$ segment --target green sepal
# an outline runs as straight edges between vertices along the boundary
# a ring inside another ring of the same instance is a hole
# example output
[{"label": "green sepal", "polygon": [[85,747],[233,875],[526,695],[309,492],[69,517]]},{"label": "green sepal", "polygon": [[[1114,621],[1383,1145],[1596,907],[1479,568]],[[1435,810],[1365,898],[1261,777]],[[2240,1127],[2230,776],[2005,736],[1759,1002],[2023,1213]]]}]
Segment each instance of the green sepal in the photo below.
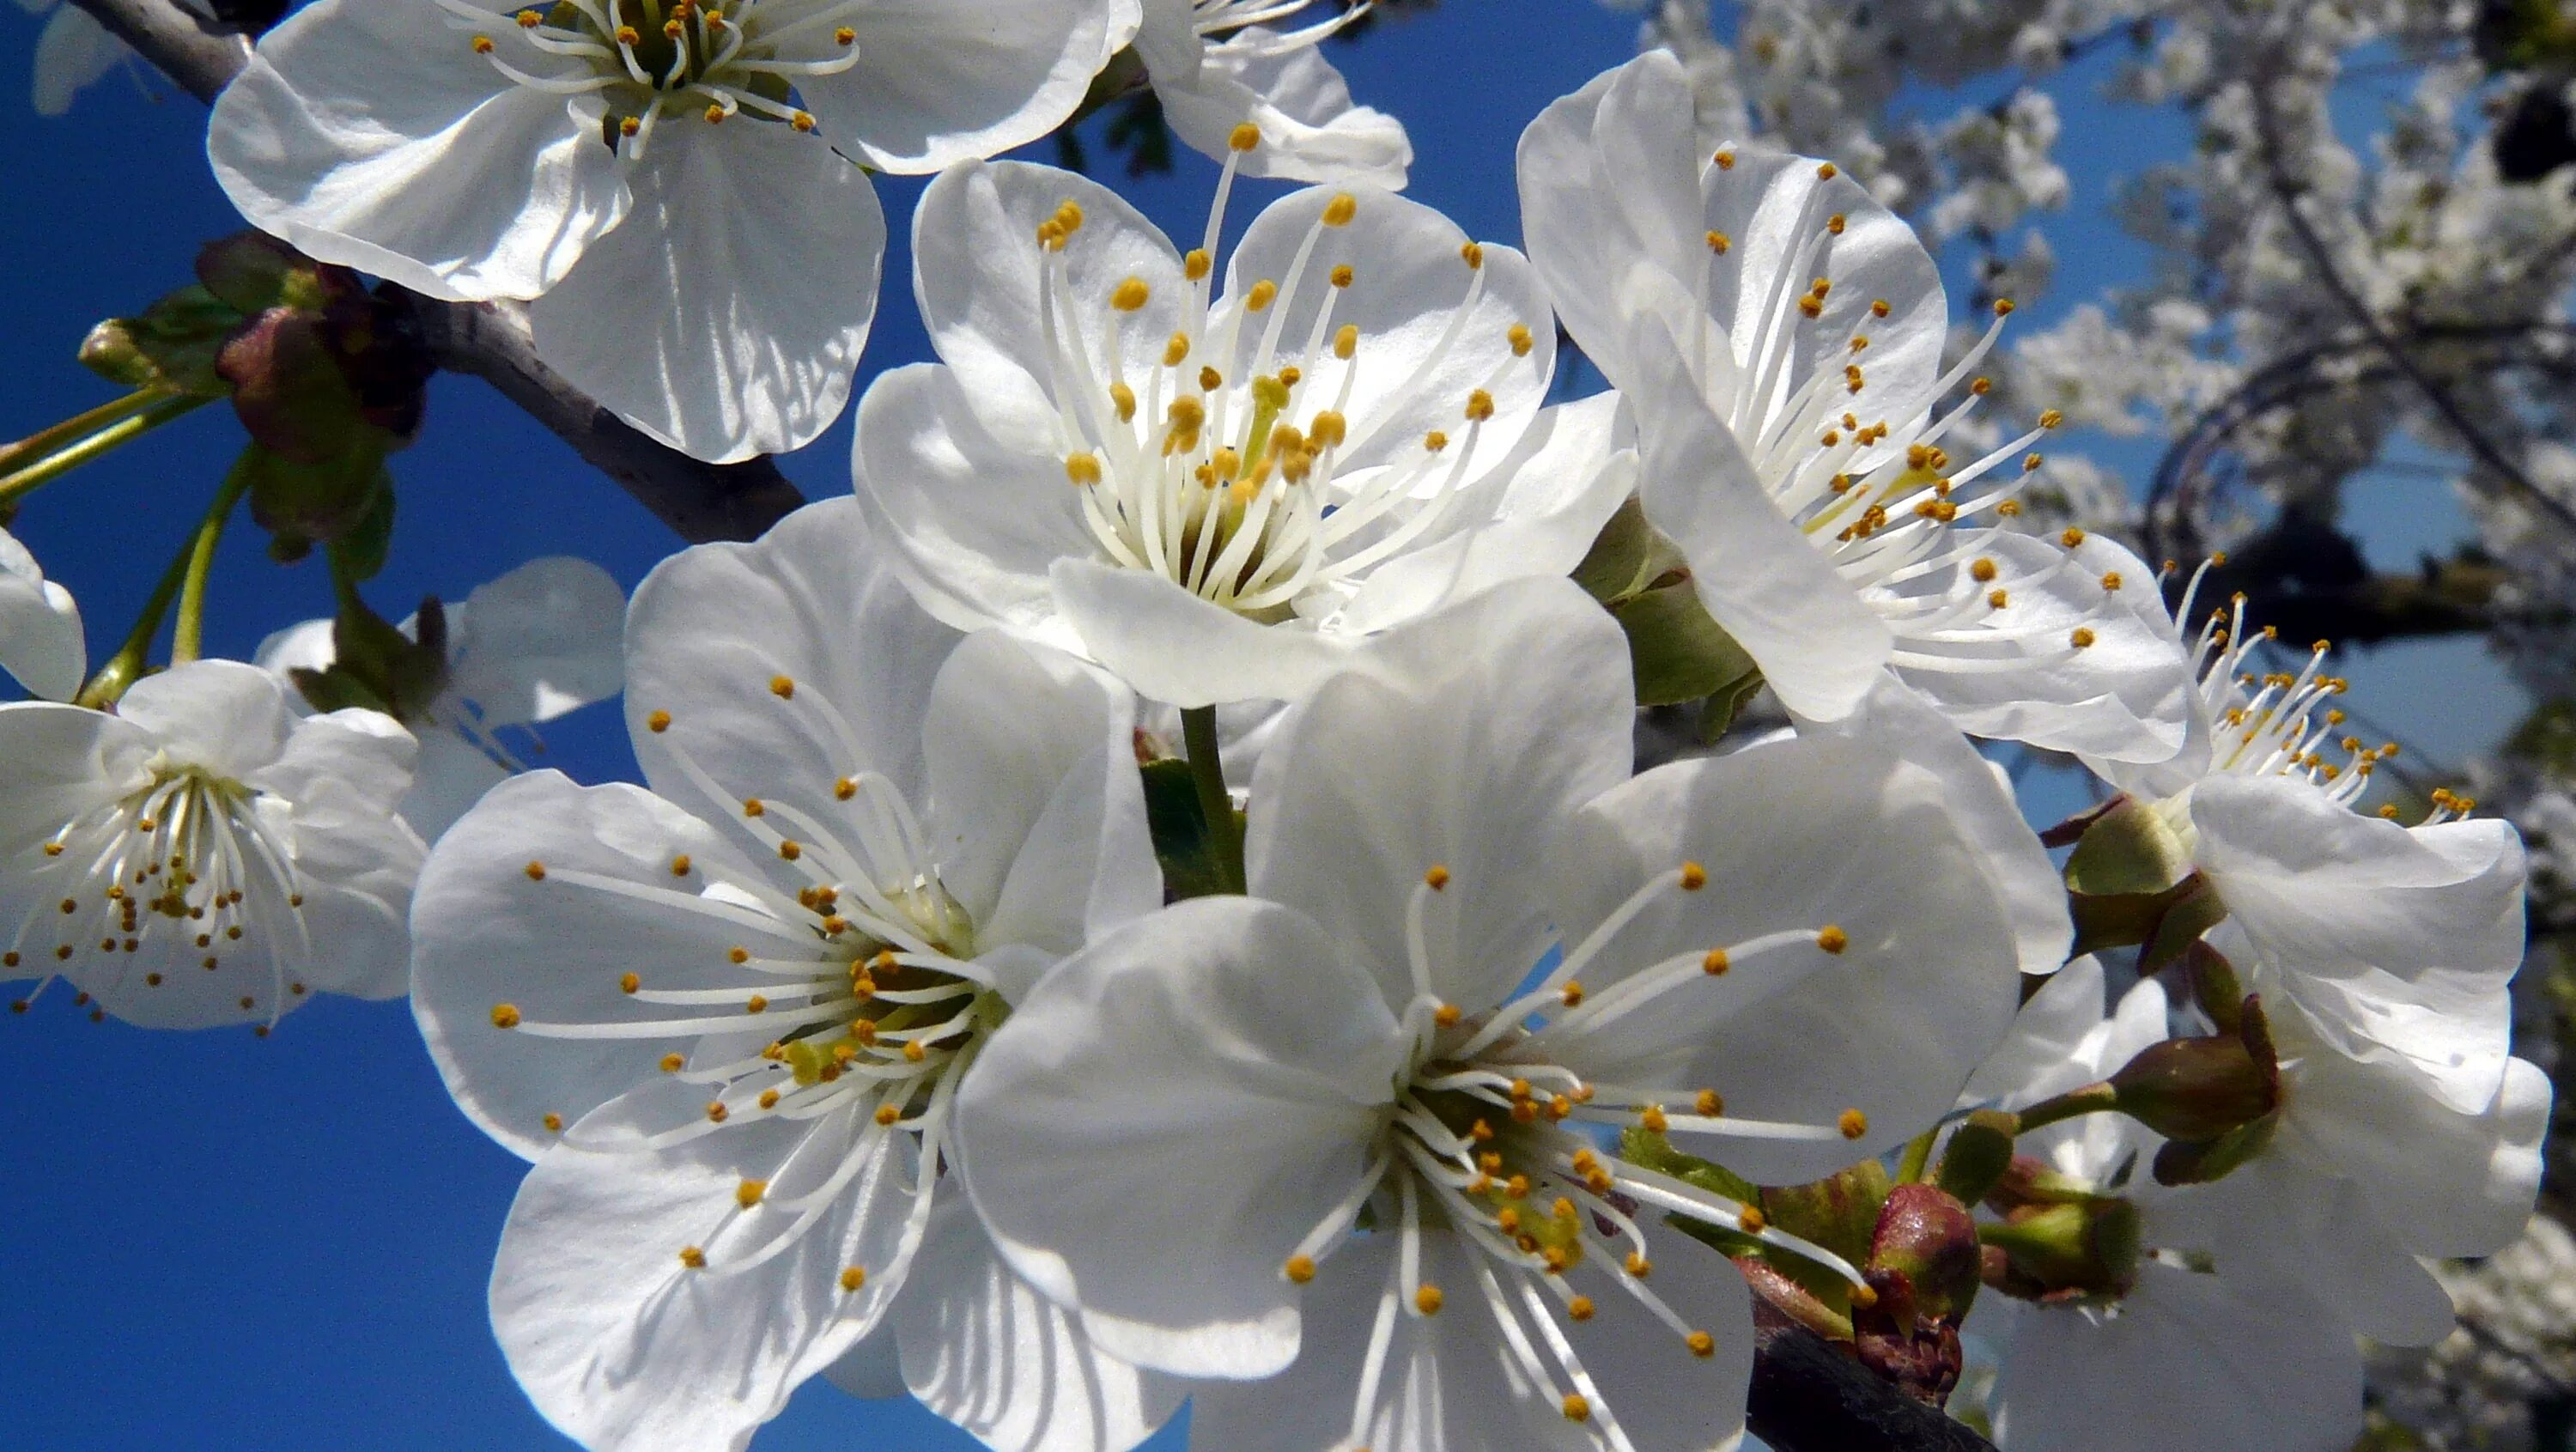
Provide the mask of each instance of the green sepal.
[{"label": "green sepal", "polygon": [[2170,1141],[2158,1149],[2150,1169],[2158,1185],[2177,1186],[2211,1183],[2227,1176],[2268,1146],[2278,1125],[2277,1111],[2213,1139],[2196,1143]]},{"label": "green sepal", "polygon": [[1856,1266],[1867,1264],[1880,1214],[1895,1184],[1883,1163],[1870,1158],[1832,1176],[1803,1185],[1762,1189],[1762,1207],[1773,1224],[1838,1254]]},{"label": "green sepal", "polygon": [[1951,1134],[1933,1178],[1939,1189],[1970,1206],[1981,1201],[2000,1183],[2013,1161],[2019,1117],[2005,1111],[1982,1109],[1971,1113]]},{"label": "green sepal", "polygon": [[1573,569],[1571,580],[1600,602],[1609,605],[1642,591],[1652,578],[1646,573],[1657,537],[1635,496],[1623,502],[1602,528],[1583,560]]},{"label": "green sepal", "polygon": [[345,456],[316,463],[293,461],[255,441],[245,446],[234,467],[237,473],[247,473],[253,520],[295,550],[296,558],[314,542],[333,542],[357,531],[382,509],[379,496],[392,491],[381,453],[362,448]]},{"label": "green sepal", "polygon": [[2088,823],[2066,864],[2065,877],[2070,890],[2090,895],[2152,895],[2166,892],[2193,871],[2189,849],[2157,810],[2133,798],[2123,798]]},{"label": "green sepal", "polygon": [[2162,892],[2105,894],[2069,892],[2069,908],[2076,931],[2071,953],[2074,957],[2116,947],[2147,946],[2149,952],[2140,969],[2151,972],[2188,950],[2191,944],[2226,915],[2224,904],[2196,873]]},{"label": "green sepal", "polygon": [[163,389],[204,397],[223,397],[232,390],[216,371],[216,360],[227,338],[245,321],[243,314],[202,287],[190,284],[158,300],[133,317],[107,319],[94,327],[79,347],[78,362],[104,378],[126,387]]},{"label": "green sepal", "polygon": [[1627,635],[1640,707],[1703,702],[1719,696],[1738,702],[1762,681],[1757,667],[1739,645],[1707,614],[1686,572],[1607,607]]},{"label": "green sepal", "polygon": [[1141,765],[1148,824],[1164,878],[1167,902],[1228,892],[1187,760],[1167,757]]}]

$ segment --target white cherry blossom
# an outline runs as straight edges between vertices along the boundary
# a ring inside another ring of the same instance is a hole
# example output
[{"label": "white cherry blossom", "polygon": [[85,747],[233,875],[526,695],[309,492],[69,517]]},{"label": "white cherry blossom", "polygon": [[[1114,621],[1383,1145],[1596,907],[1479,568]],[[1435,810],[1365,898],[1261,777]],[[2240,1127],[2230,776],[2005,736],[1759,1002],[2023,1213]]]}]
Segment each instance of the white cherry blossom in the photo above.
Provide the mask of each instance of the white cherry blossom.
[{"label": "white cherry blossom", "polygon": [[1828,1252],[1760,1224],[1740,1203],[1600,1153],[1600,1128],[1638,1125],[1691,1139],[1756,1180],[1798,1182],[1890,1146],[1929,1124],[2008,1026],[2016,974],[2012,932],[1937,777],[1885,754],[1826,739],[1788,741],[1628,777],[1633,699],[1621,632],[1567,581],[1514,581],[1379,637],[1285,715],[1249,794],[1248,897],[1187,901],[1114,932],[1057,968],[994,1037],[959,1103],[969,1188],[1007,1258],[1117,1356],[1224,1384],[1197,1390],[1193,1445],[1255,1452],[1533,1448],[1715,1449],[1739,1436],[1752,1341],[1745,1288],[1727,1265],[1663,1225],[1673,1213],[1739,1226],[1857,1275]]},{"label": "white cherry blossom", "polygon": [[1147,0],[1135,45],[1166,119],[1183,142],[1212,157],[1225,159],[1236,127],[1250,122],[1258,128],[1264,145],[1240,163],[1244,175],[1313,182],[1360,183],[1400,191],[1406,182],[1413,149],[1400,121],[1382,112],[1354,104],[1342,75],[1315,50],[1322,42],[1369,12],[1368,2],[1345,6],[1333,15],[1292,30],[1277,28],[1310,8],[1316,0]]},{"label": "white cherry blossom", "polygon": [[885,236],[882,211],[862,168],[919,174],[1036,139],[1070,115],[1114,43],[1136,24],[1136,0],[739,0],[723,7],[680,0],[563,0],[524,7],[501,0],[319,0],[273,29],[216,105],[208,146],[218,180],[248,218],[315,257],[372,272],[439,299],[528,299],[539,355],[632,425],[694,456],[719,462],[802,447],[841,414],[874,311]]},{"label": "white cherry blossom", "polygon": [[[2018,1146],[2054,1173],[2097,1193],[2125,1195],[2136,1212],[2137,1261],[2125,1290],[2033,1305],[1989,1289],[1978,1298],[1970,1327],[1998,1344],[2002,1360],[1994,1400],[1997,1442],[2004,1452],[2160,1452],[2179,1447],[2257,1447],[2288,1452],[2346,1452],[2360,1432],[2362,1367],[2350,1322],[2293,1284],[2257,1284],[2191,1264],[2188,1252],[2202,1240],[2190,1221],[2173,1216],[2175,1193],[2154,1184],[2145,1168],[2159,1140],[2134,1121],[2108,1113],[2077,1117],[2032,1132]],[[2005,1043],[1972,1080],[1966,1097],[2020,1109],[2108,1075],[2168,1034],[2168,1003],[2162,985],[2151,979],[2135,985],[2106,1017],[2102,965],[2086,956],[2034,994]]]},{"label": "white cherry blossom", "polygon": [[133,52],[80,7],[57,0],[19,0],[20,7],[31,15],[47,17],[34,51],[31,101],[39,116],[65,115],[77,93],[99,80]]},{"label": "white cherry blossom", "polygon": [[[2117,543],[2070,528],[2057,543],[1988,526],[2018,510],[2019,483],[1984,482],[2036,469],[2035,432],[1975,460],[1953,459],[1942,445],[1986,390],[1974,377],[2002,321],[1945,372],[1939,364],[1949,314],[1937,268],[1911,230],[1831,164],[1770,152],[1698,149],[1689,86],[1674,58],[1656,51],[1607,74],[1544,112],[1521,140],[1519,178],[1532,257],[1568,330],[1636,413],[1646,514],[1682,548],[1703,604],[1749,653],[1790,710],[1823,721],[1846,715],[1891,667],[1970,733],[2130,760],[2163,760],[2180,747],[2189,673],[2161,618],[2152,575]],[[1935,412],[1964,386],[1966,402]]]},{"label": "white cherry blossom", "polygon": [[86,645],[83,625],[75,600],[65,587],[47,579],[30,551],[6,530],[0,530],[0,670],[16,680],[30,695],[47,700],[68,701],[81,690],[86,671]]},{"label": "white cherry blossom", "polygon": [[[616,694],[622,686],[624,594],[613,578],[594,564],[568,557],[548,557],[529,562],[475,589],[464,601],[444,607],[449,677],[423,720],[411,723],[422,745],[415,783],[400,807],[404,819],[433,842],[488,790],[525,766],[500,733],[507,728],[535,726]],[[336,657],[331,619],[303,621],[262,641],[254,663],[282,676],[293,669],[328,670]],[[406,635],[417,634],[416,617],[401,626]]]},{"label": "white cherry blossom", "polygon": [[[2153,812],[2141,821],[2177,875],[2197,870],[2215,891],[2244,937],[2247,986],[2297,1000],[2329,1041],[2364,1059],[2398,1051],[2454,1111],[2476,1112],[2494,1098],[2509,1056],[2512,978],[2523,958],[2526,855],[2510,823],[2462,817],[2468,803],[2441,791],[2435,812],[2414,827],[2400,826],[2393,806],[2368,815],[2353,808],[2392,744],[2366,745],[2332,703],[2346,682],[2325,672],[2326,648],[2318,642],[2298,670],[2259,670],[2272,635],[2249,625],[2241,599],[2211,614],[2195,641],[2201,672],[2185,750],[2171,761],[2146,767],[2087,756],[2085,765]],[[2182,602],[2187,620],[2197,589]]]},{"label": "white cherry blossom", "polygon": [[1612,398],[1545,408],[1555,337],[1533,273],[1518,252],[1475,243],[1437,211],[1380,190],[1302,190],[1267,207],[1235,248],[1218,294],[1214,262],[1236,166],[1264,144],[1246,126],[1221,182],[1203,242],[1185,255],[1114,193],[1071,173],[1011,162],[958,168],[934,181],[916,217],[916,290],[941,363],[898,369],[875,382],[861,406],[854,467],[858,492],[930,612],[961,628],[1001,625],[1097,659],[1149,698],[1185,707],[1299,695],[1369,634],[1503,579],[1570,571],[1629,488],[1627,456],[1614,450]]},{"label": "white cherry blossom", "polygon": [[409,786],[415,746],[396,721],[371,711],[343,711],[298,720],[276,679],[245,663],[209,660],[179,666],[132,685],[113,713],[41,701],[0,707],[0,974],[63,980],[110,1015],[147,1027],[269,1026],[320,991],[389,999],[405,992],[406,914],[424,848],[392,810]]},{"label": "white cherry blossom", "polygon": [[[505,1230],[493,1281],[493,1321],[514,1373],[547,1418],[591,1449],[740,1449],[800,1383],[825,1370],[870,1387],[889,1360],[929,1404],[1013,1452],[1066,1446],[1120,1452],[1169,1415],[1178,1394],[1092,1352],[1065,1318],[1022,1314],[1035,1298],[998,1275],[954,1188],[952,1104],[992,1029],[1055,959],[1161,900],[1131,743],[1133,700],[1087,665],[995,634],[964,641],[911,605],[843,500],[801,510],[756,544],[701,546],[666,563],[637,590],[628,621],[627,712],[650,786],[581,787],[550,771],[505,781],[441,840],[425,873],[417,917],[416,1007],[433,1055],[464,1112],[532,1165]],[[1032,1335],[1059,1356],[1046,1376],[1014,1360]]]}]

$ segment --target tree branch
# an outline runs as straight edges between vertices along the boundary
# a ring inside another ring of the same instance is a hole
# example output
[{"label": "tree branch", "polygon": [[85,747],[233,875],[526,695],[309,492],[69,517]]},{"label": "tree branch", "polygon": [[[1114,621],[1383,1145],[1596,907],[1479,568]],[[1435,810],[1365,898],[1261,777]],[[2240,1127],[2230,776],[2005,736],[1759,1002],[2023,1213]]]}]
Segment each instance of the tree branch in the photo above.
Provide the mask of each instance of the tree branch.
[{"label": "tree branch", "polygon": [[[686,541],[751,540],[805,500],[767,457],[725,467],[696,461],[621,422],[538,359],[523,309],[509,305],[444,303],[387,286],[386,291],[407,301],[433,359],[444,369],[483,378],[609,476]],[[210,103],[247,63],[251,44],[171,0],[71,0],[191,94]]]},{"label": "tree branch", "polygon": [[1777,1318],[1761,1318],[1757,1312],[1757,1354],[1748,1402],[1749,1429],[1779,1452],[1860,1452],[1864,1449],[1889,1449],[1893,1452],[1996,1452],[1990,1441],[1938,1409],[1910,1397],[1817,1333]]}]

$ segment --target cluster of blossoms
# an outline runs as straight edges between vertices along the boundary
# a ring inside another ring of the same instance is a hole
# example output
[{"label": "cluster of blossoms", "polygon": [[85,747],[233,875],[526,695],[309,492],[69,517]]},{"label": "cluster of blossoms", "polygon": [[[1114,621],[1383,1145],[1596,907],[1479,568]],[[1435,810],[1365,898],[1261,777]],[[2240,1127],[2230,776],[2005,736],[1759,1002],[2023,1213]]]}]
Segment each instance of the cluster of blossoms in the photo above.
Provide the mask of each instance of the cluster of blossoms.
[{"label": "cluster of blossoms", "polygon": [[[253,219],[309,252],[450,300],[525,300],[548,360],[644,430],[709,460],[801,445],[841,411],[872,308],[885,229],[862,168],[936,172],[914,217],[915,290],[938,360],[881,374],[859,404],[851,495],[663,563],[624,606],[588,566],[542,561],[410,626],[438,684],[405,708],[308,711],[356,641],[318,622],[275,637],[255,665],[193,658],[101,698],[68,596],[0,536],[0,664],[41,699],[0,708],[0,921],[13,974],[50,974],[137,1023],[269,1022],[314,989],[410,998],[431,1054],[462,1111],[531,1166],[503,1231],[490,1308],[510,1368],[547,1419],[591,1449],[739,1449],[816,1374],[861,1397],[907,1393],[1001,1452],[1125,1452],[1190,1403],[1193,1445],[1260,1452],[1705,1452],[1741,1441],[1759,1321],[1807,1327],[1936,1403],[1957,1379],[1963,1328],[2005,1346],[1995,1425],[2010,1452],[2240,1445],[2337,1452],[2361,1430],[2359,1336],[2425,1345],[2453,1325],[2433,1259],[2489,1254],[2518,1238],[2537,1194],[2549,1082],[2510,1048],[2526,867],[2517,834],[2445,792],[2422,821],[2366,799],[2389,749],[2348,734],[2324,647],[2288,660],[2239,599],[2210,612],[2107,534],[2025,527],[2053,411],[2014,431],[1986,417],[2006,301],[1960,346],[1940,274],[1912,228],[1837,163],[1711,137],[1690,67],[1656,50],[1548,107],[1519,144],[1524,254],[1400,196],[1402,132],[1351,103],[1280,0],[736,0],[318,0],[276,31],[215,112],[216,173]],[[1205,234],[1176,244],[1112,192],[1068,171],[983,157],[1052,129],[1131,45],[1184,136],[1224,161]],[[1633,748],[1653,594],[1786,710],[1785,731],[1640,773]],[[621,689],[644,784],[585,785],[526,765],[500,735]],[[2098,807],[2041,835],[1977,741],[2071,754],[2110,789]],[[2049,120],[2032,109],[1973,151],[2034,186]],[[1227,234],[1238,182],[1321,179]],[[1560,328],[1611,387],[1554,404]],[[1644,562],[1596,590],[1616,537]]]}]

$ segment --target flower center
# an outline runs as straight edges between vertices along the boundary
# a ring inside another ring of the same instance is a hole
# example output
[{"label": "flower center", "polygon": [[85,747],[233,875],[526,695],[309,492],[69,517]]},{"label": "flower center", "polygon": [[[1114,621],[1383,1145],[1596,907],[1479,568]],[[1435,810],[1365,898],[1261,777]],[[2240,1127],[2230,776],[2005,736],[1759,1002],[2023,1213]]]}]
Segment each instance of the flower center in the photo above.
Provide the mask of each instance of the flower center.
[{"label": "flower center", "polygon": [[468,45],[496,70],[516,84],[554,94],[603,98],[602,140],[633,158],[642,157],[662,116],[694,113],[713,125],[743,114],[812,132],[816,119],[800,105],[800,81],[847,71],[860,59],[853,19],[866,8],[863,0],[734,0],[729,6],[688,0],[559,0],[501,16],[465,0],[437,0],[458,20],[473,28]]},{"label": "flower center", "polygon": [[[2306,666],[2298,672],[2251,672],[2244,668],[2259,646],[2277,640],[2277,628],[2246,629],[2244,595],[2210,614],[2196,641],[2194,659],[2202,664],[2199,688],[2201,707],[2211,726],[2212,771],[2241,775],[2290,777],[2314,784],[2333,801],[2349,805],[2365,793],[2378,762],[2398,754],[2394,741],[2373,748],[2344,731],[2346,712],[2326,703],[2348,690],[2348,680],[2322,673],[2330,643],[2314,642]],[[2431,822],[2466,815],[2476,803],[2437,789]],[[2176,618],[2188,623],[2201,582],[2214,560],[2201,566],[2186,590]],[[2379,811],[2384,818],[2398,815],[2392,804]]]},{"label": "flower center", "polygon": [[161,988],[183,960],[208,973],[219,971],[227,953],[264,951],[271,967],[266,982],[242,985],[239,1007],[247,1014],[266,1004],[270,1023],[305,986],[288,980],[286,963],[311,954],[293,849],[264,817],[262,792],[161,754],[150,763],[144,786],[69,820],[41,846],[30,895],[53,909],[31,911],[22,919],[0,964],[13,969],[49,939],[56,964],[91,963],[75,971],[93,988],[124,987],[122,979],[140,972],[145,988]]},{"label": "flower center", "polygon": [[1144,278],[1127,277],[1093,315],[1076,299],[1065,248],[1085,225],[1081,207],[1069,201],[1037,231],[1050,393],[1058,401],[1058,434],[1081,517],[1106,562],[1162,574],[1199,597],[1264,623],[1327,612],[1369,570],[1439,527],[1468,486],[1467,469],[1496,406],[1493,391],[1535,344],[1525,324],[1509,327],[1511,357],[1460,402],[1459,437],[1431,430],[1416,447],[1372,448],[1397,414],[1420,403],[1486,295],[1483,248],[1471,242],[1461,250],[1469,286],[1423,357],[1403,378],[1360,380],[1368,344],[1359,327],[1336,316],[1359,273],[1347,238],[1362,201],[1347,193],[1326,200],[1283,278],[1253,280],[1244,294],[1211,306],[1212,258],[1241,156],[1260,145],[1257,127],[1239,127],[1222,173],[1203,246],[1183,261],[1191,292],[1155,366],[1131,377],[1126,336],[1154,298]]}]

